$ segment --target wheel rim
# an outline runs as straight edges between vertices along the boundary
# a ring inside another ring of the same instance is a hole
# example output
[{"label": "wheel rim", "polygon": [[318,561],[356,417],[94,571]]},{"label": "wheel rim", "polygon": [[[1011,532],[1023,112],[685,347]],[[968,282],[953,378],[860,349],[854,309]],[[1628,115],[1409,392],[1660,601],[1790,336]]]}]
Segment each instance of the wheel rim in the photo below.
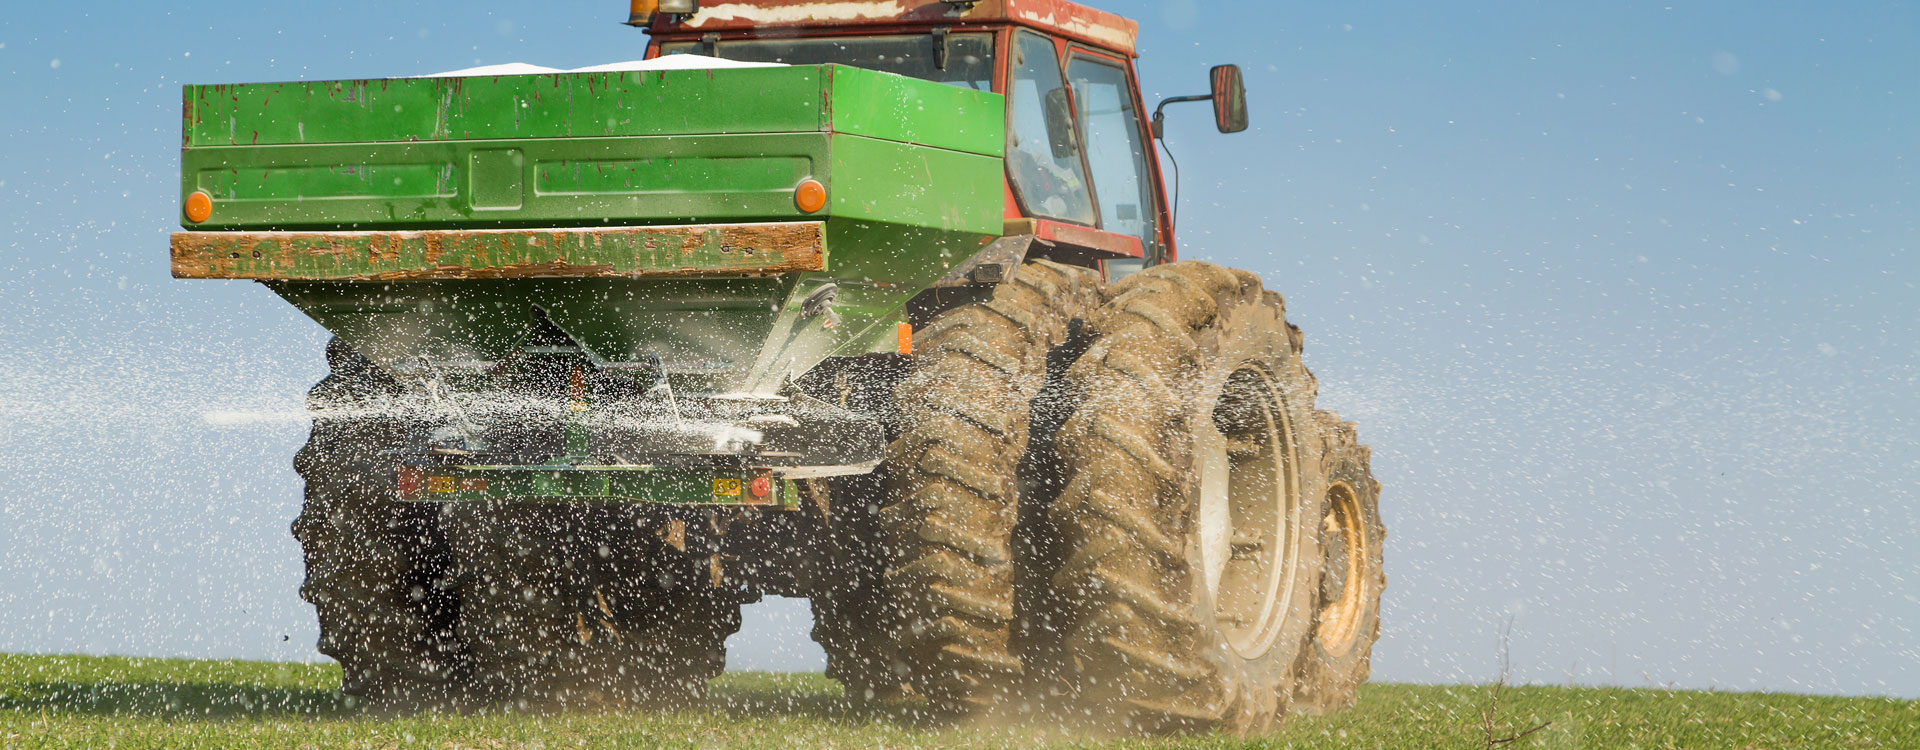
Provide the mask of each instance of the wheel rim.
[{"label": "wheel rim", "polygon": [[1198,525],[1203,572],[1216,623],[1232,647],[1244,658],[1258,658],[1271,649],[1285,619],[1294,585],[1302,531],[1294,434],[1288,413],[1270,375],[1251,364],[1236,370],[1223,381],[1211,412],[1196,428],[1195,448],[1201,471],[1201,492]]},{"label": "wheel rim", "polygon": [[1340,481],[1329,488],[1324,523],[1324,537],[1328,546],[1327,585],[1323,587],[1323,596],[1328,599],[1319,614],[1316,638],[1328,652],[1341,654],[1352,648],[1357,635],[1364,596],[1365,568],[1372,558],[1367,539],[1361,524],[1361,509],[1353,487]]}]

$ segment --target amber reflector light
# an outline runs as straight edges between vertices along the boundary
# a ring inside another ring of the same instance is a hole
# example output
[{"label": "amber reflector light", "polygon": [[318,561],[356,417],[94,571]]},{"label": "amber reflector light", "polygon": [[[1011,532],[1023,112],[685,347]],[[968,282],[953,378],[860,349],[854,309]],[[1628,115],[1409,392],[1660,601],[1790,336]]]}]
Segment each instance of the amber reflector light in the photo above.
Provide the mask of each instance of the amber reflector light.
[{"label": "amber reflector light", "polygon": [[186,198],[184,208],[185,214],[188,220],[194,223],[200,223],[205,221],[210,217],[212,209],[212,199],[210,195],[200,190],[192,193]]},{"label": "amber reflector light", "polygon": [[795,191],[795,202],[797,207],[805,213],[816,213],[826,206],[826,190],[823,184],[813,179],[808,179],[801,182]]}]

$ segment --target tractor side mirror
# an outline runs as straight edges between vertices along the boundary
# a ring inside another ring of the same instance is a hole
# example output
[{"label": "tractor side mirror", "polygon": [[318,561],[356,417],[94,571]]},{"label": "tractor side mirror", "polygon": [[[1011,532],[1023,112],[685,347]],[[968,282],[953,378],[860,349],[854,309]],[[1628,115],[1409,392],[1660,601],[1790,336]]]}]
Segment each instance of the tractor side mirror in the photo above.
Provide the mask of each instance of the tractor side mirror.
[{"label": "tractor side mirror", "polygon": [[1214,66],[1210,72],[1212,102],[1218,130],[1222,133],[1234,133],[1246,130],[1249,126],[1244,85],[1241,70],[1236,64]]},{"label": "tractor side mirror", "polygon": [[1077,154],[1073,118],[1068,91],[1064,86],[1049,91],[1045,94],[1044,101],[1045,124],[1052,156],[1056,159],[1073,159]]},{"label": "tractor side mirror", "polygon": [[1222,133],[1237,133],[1245,130],[1249,127],[1244,84],[1241,71],[1237,65],[1228,64],[1213,67],[1210,71],[1210,93],[1206,95],[1177,96],[1162,100],[1153,113],[1151,120],[1151,135],[1157,139],[1164,138],[1164,108],[1170,104],[1206,101],[1212,103],[1218,130]]}]

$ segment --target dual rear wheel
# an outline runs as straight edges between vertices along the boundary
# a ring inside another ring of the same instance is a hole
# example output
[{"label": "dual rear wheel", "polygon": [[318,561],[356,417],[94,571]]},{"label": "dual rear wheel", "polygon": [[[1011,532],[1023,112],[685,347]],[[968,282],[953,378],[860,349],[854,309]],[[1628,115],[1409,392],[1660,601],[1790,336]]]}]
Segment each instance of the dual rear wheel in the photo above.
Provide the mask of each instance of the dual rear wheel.
[{"label": "dual rear wheel", "polygon": [[[904,680],[942,715],[977,715],[1005,708],[1011,695],[1066,692],[1074,714],[1143,731],[1258,731],[1271,726],[1293,706],[1321,712],[1351,704],[1378,629],[1381,570],[1377,489],[1351,425],[1313,407],[1316,383],[1301,361],[1301,335],[1285,318],[1283,301],[1251,274],[1191,261],[1148,269],[1104,290],[1045,261],[1030,262],[992,300],[949,310],[926,328],[942,343],[946,320],[1047,321],[1040,326],[965,338],[916,358],[915,371],[896,392],[906,425],[884,465],[889,618],[832,629],[871,632],[891,656],[838,657],[839,664],[890,664],[892,675],[853,675],[848,685]],[[1022,278],[1045,280],[1050,304],[1004,311]]]},{"label": "dual rear wheel", "polygon": [[1300,361],[1300,337],[1285,319],[1283,303],[1251,274],[1196,262],[1148,269],[1115,285],[1111,300],[1088,320],[1098,339],[1067,373],[1068,387],[1082,399],[1056,440],[1066,471],[1066,487],[1047,511],[1067,550],[1052,580],[1068,607],[1063,644],[1069,679],[1082,704],[1135,731],[1261,731],[1284,716],[1299,683],[1297,665],[1310,644],[1324,559],[1319,530],[1327,484],[1313,447],[1315,381]]}]

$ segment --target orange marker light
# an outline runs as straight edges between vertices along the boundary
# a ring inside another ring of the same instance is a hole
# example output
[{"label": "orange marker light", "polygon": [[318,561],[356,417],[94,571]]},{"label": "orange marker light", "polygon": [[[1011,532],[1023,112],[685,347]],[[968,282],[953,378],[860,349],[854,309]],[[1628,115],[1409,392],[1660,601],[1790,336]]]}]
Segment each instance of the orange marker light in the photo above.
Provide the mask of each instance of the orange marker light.
[{"label": "orange marker light", "polygon": [[899,323],[897,327],[897,350],[899,354],[909,355],[913,353],[913,326],[909,323]]},{"label": "orange marker light", "polygon": [[794,196],[796,206],[805,213],[816,213],[826,206],[826,190],[823,184],[813,179],[806,179],[797,186]]},{"label": "orange marker light", "polygon": [[213,206],[211,196],[203,191],[195,191],[185,198],[184,211],[187,219],[194,223],[200,223],[205,221],[210,217]]},{"label": "orange marker light", "polygon": [[750,483],[749,490],[753,497],[758,498],[764,498],[771,494],[772,490],[772,478],[766,475],[762,475],[754,478]]}]

